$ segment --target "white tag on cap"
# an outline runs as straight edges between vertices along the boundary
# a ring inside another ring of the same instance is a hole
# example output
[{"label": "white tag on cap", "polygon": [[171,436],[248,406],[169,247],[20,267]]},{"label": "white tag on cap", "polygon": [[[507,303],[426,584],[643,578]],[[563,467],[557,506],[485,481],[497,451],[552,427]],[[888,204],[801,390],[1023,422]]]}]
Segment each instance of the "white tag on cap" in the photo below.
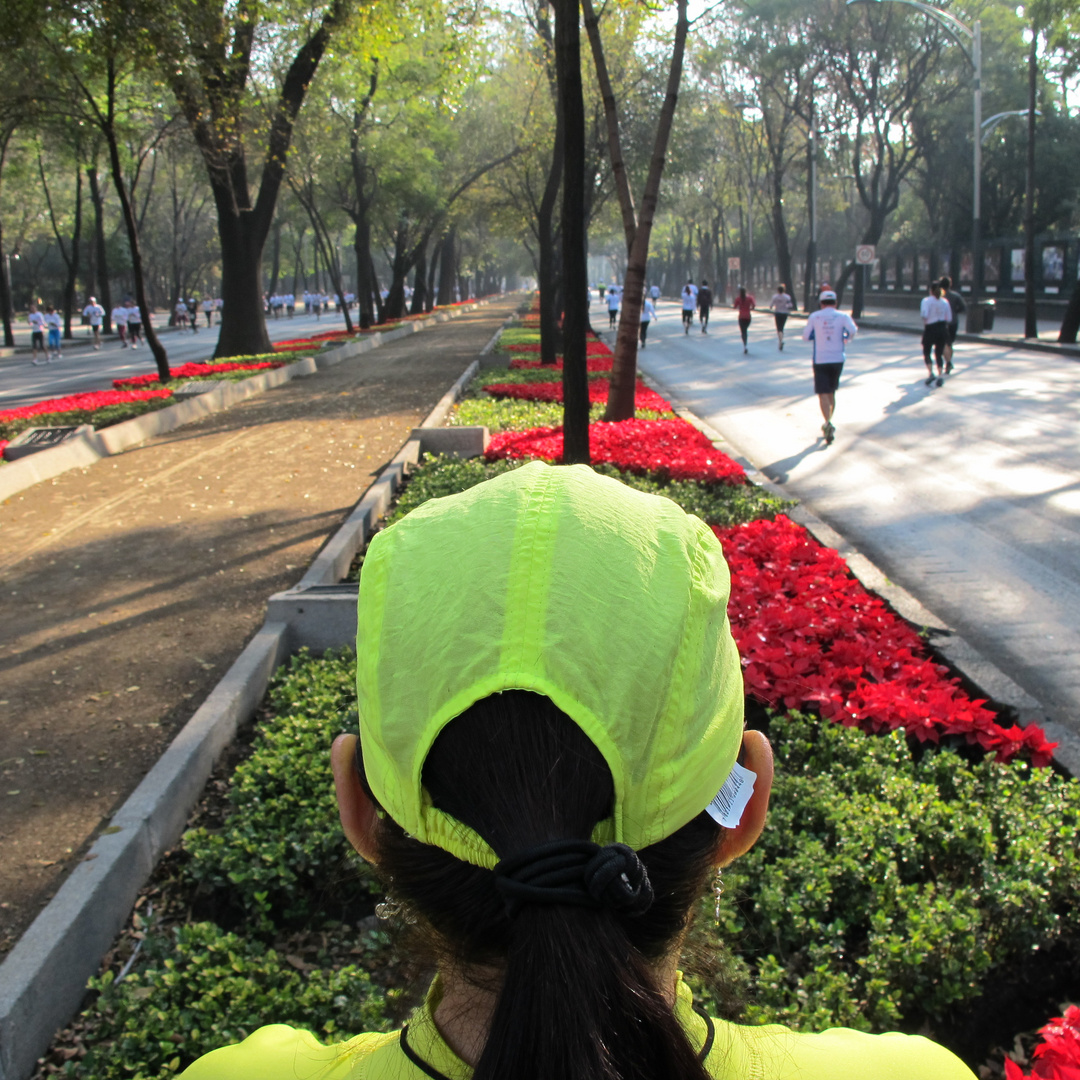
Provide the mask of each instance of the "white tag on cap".
[{"label": "white tag on cap", "polygon": [[727,828],[735,828],[740,822],[746,807],[753,793],[757,774],[736,762],[722,787],[706,809],[710,816],[721,826]]}]

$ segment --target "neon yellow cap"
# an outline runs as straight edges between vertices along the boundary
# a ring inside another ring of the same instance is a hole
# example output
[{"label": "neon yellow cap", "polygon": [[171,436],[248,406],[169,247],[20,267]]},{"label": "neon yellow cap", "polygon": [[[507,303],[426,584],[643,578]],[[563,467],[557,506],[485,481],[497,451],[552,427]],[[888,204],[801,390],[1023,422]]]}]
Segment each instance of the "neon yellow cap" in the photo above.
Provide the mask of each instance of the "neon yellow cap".
[{"label": "neon yellow cap", "polygon": [[706,809],[733,768],[743,733],[743,689],[740,662],[727,617],[730,580],[720,545],[708,526],[667,499],[636,491],[585,466],[551,466],[534,461],[454,496],[431,500],[373,538],[362,568],[358,608],[357,679],[360,732],[366,777],[381,807],[410,835],[478,866],[493,868],[498,860],[489,845],[471,829],[434,807],[421,782],[423,762],[440,730],[475,702],[500,691],[518,689],[545,695],[580,726],[605,758],[614,780],[613,816],[598,824],[592,839],[601,844],[618,841],[638,850],[668,836]]}]

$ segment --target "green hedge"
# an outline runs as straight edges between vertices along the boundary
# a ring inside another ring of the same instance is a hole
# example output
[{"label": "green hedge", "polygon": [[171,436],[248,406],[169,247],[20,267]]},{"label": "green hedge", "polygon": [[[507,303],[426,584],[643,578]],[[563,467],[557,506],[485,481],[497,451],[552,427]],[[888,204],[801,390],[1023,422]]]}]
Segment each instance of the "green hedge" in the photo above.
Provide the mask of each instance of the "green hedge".
[{"label": "green hedge", "polygon": [[241,1040],[268,1021],[286,1023],[314,1031],[324,1042],[345,1039],[358,1032],[390,1029],[386,1014],[387,993],[372,982],[368,973],[355,964],[333,970],[318,966],[306,973],[296,969],[287,958],[253,938],[225,932],[211,923],[194,923],[147,936],[137,969],[118,983],[111,972],[90,981],[90,989],[98,993],[94,1007],[83,1016],[81,1038],[89,1050],[84,1058],[66,1063],[60,1075],[88,1080],[152,1080],[173,1076],[204,1053]]},{"label": "green hedge", "polygon": [[267,716],[259,726],[249,757],[236,767],[229,790],[229,813],[221,828],[193,827],[182,839],[188,858],[182,874],[202,894],[215,893],[220,903],[239,912],[255,928],[266,932],[271,924],[296,924],[332,910],[340,916],[357,908],[369,913],[373,904],[370,893],[378,890],[369,869],[348,845],[340,829],[329,771],[329,747],[335,734],[356,729],[347,713],[355,707],[354,652],[345,650],[314,662],[302,652],[277,672],[269,692]]}]

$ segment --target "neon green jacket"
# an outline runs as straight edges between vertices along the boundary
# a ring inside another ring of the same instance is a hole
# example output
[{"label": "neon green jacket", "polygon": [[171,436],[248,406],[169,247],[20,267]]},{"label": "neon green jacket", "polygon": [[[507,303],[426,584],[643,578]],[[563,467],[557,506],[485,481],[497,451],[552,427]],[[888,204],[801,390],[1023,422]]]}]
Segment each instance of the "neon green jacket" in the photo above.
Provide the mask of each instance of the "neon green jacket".
[{"label": "neon green jacket", "polygon": [[[448,1080],[470,1080],[473,1071],[443,1041],[432,1018],[440,996],[437,979],[424,1004],[401,1032],[363,1034],[343,1042],[324,1046],[309,1032],[282,1025],[265,1026],[239,1044],[219,1049],[199,1059],[182,1074],[182,1080],[427,1080],[440,1074]],[[923,1037],[898,1034],[871,1035],[847,1029],[833,1029],[817,1034],[800,1034],[778,1025],[748,1026],[713,1020],[714,1037],[705,1062],[715,1080],[975,1080],[973,1073],[949,1051]],[[693,1011],[690,990],[679,980],[675,1012],[695,1048],[701,1050],[709,1038],[709,1022]],[[420,1059],[428,1069],[413,1063]]]}]

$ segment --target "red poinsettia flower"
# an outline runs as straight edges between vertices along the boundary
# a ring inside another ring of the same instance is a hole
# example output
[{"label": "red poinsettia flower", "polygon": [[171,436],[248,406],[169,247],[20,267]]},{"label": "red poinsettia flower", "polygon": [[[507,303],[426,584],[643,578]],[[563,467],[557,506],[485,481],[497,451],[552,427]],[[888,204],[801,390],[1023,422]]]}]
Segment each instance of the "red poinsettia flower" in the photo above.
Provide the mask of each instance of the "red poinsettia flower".
[{"label": "red poinsettia flower", "polygon": [[[284,366],[284,361],[246,362],[226,362],[214,364],[190,363],[172,367],[171,371],[173,379],[204,377],[208,375],[221,374],[242,370],[253,371],[277,368]],[[158,373],[150,373],[113,380],[113,387],[119,390],[132,389],[151,385],[160,382]]]}]

